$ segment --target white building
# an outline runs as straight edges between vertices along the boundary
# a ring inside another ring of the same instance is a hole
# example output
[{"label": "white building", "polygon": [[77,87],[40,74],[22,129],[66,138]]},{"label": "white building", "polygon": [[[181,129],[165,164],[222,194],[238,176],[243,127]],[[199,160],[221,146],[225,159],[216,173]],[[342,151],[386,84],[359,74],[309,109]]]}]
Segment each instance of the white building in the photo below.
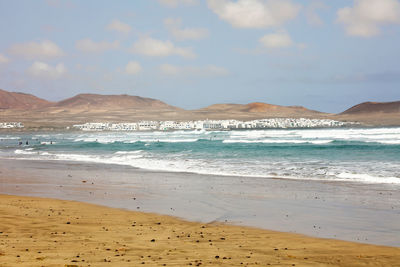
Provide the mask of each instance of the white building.
[{"label": "white building", "polygon": [[159,122],[153,121],[140,121],[138,124],[138,130],[144,131],[153,130],[158,130],[159,128]]},{"label": "white building", "polygon": [[[110,123],[106,122],[88,123],[72,126],[75,128],[85,131],[131,131],[178,130],[220,130],[243,129],[290,128],[307,128],[330,127],[341,127],[345,125],[350,125],[356,123],[348,123],[326,119],[289,118],[271,118],[269,119],[265,119],[248,121],[228,120],[182,121],[141,121],[137,123]],[[19,123],[1,123],[0,127],[4,128],[21,127]]]},{"label": "white building", "polygon": [[1,122],[0,124],[0,128],[4,129],[19,128],[24,128],[24,125],[20,122]]}]

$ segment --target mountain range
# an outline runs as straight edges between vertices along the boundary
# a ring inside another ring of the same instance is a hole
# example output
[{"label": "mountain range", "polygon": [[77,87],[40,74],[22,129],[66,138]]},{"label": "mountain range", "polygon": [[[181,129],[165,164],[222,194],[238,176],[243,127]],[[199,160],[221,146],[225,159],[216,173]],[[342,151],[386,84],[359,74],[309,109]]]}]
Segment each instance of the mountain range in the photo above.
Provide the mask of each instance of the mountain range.
[{"label": "mountain range", "polygon": [[278,117],[286,117],[297,118],[301,117],[312,118],[326,118],[347,121],[357,121],[367,125],[400,125],[400,101],[394,102],[367,102],[356,105],[339,114],[332,114],[311,110],[301,106],[281,106],[258,102],[246,104],[216,104],[196,110],[185,110],[168,104],[159,100],[137,96],[119,95],[80,94],[70,98],[57,102],[48,101],[29,94],[4,91],[0,89],[0,108],[1,120],[8,121],[19,121],[34,128],[45,128],[62,127],[76,123],[96,121],[131,122],[141,120],[185,120],[210,119],[238,119],[245,120]]},{"label": "mountain range", "polygon": [[14,92],[10,92],[3,90],[0,89],[0,109],[11,109],[26,110],[43,108],[48,107],[54,104],[55,103],[42,99],[30,94]]}]

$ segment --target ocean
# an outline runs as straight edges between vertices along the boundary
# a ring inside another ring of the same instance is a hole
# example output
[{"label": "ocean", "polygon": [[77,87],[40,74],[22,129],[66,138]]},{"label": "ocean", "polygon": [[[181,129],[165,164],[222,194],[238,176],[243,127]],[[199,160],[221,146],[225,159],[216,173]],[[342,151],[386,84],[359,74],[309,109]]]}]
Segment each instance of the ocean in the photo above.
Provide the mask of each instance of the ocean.
[{"label": "ocean", "polygon": [[0,133],[0,157],[11,159],[21,159],[71,161],[126,165],[143,169],[173,172],[187,172],[212,175],[251,177],[270,179],[272,178],[352,182],[367,183],[400,184],[400,128],[345,128],[325,129],[287,129],[212,131],[137,132],[82,132]]}]

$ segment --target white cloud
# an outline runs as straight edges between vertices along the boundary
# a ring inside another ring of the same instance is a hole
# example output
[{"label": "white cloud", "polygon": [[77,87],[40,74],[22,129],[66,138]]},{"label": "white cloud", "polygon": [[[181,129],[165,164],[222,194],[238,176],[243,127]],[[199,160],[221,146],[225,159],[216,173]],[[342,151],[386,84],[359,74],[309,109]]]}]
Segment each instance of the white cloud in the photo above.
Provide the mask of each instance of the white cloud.
[{"label": "white cloud", "polygon": [[59,57],[64,55],[64,52],[53,42],[46,40],[40,42],[32,42],[17,44],[12,45],[9,49],[9,53],[18,56],[23,57],[29,59],[46,59]]},{"label": "white cloud", "polygon": [[131,27],[127,24],[115,19],[111,23],[107,25],[106,29],[112,31],[116,31],[120,33],[127,34],[129,34],[131,30]]},{"label": "white cloud", "polygon": [[293,42],[289,34],[285,32],[280,32],[276,33],[270,34],[265,35],[259,40],[262,45],[267,48],[278,48],[289,47],[293,45]]},{"label": "white cloud", "polygon": [[198,3],[198,0],[158,0],[160,4],[170,7],[176,7],[181,4],[186,5],[194,5]]},{"label": "white cloud", "polygon": [[225,76],[229,74],[229,71],[224,68],[213,65],[209,65],[201,67],[195,66],[184,66],[182,67],[170,64],[163,64],[159,66],[161,73],[162,73],[166,75],[175,76],[181,75],[186,76]]},{"label": "white cloud", "polygon": [[228,22],[233,26],[239,28],[263,28],[279,26],[290,20],[294,19],[297,15],[300,9],[300,5],[292,3],[290,0],[238,0],[236,3],[229,0],[207,0],[208,7],[222,19]]},{"label": "white cloud", "polygon": [[306,9],[305,13],[307,20],[308,24],[315,26],[320,26],[324,24],[323,20],[321,18],[317,13],[317,10],[323,9],[327,9],[328,7],[325,3],[320,0],[315,0],[311,2],[311,3]]},{"label": "white cloud", "polygon": [[194,40],[202,39],[208,36],[209,34],[208,30],[204,28],[181,28],[182,24],[182,23],[181,19],[180,19],[169,18],[165,19],[164,24],[168,30],[176,39],[181,40],[189,39]]},{"label": "white cloud", "polygon": [[61,77],[65,74],[66,74],[67,70],[63,63],[60,63],[55,66],[54,67],[46,63],[38,61],[35,61],[28,69],[28,73],[33,76],[41,78],[50,79],[57,79]]},{"label": "white cloud", "polygon": [[9,59],[5,56],[2,54],[0,54],[0,64],[4,64],[9,62]]},{"label": "white cloud", "polygon": [[129,61],[125,68],[125,73],[128,74],[135,75],[142,71],[142,67],[139,62],[133,61]]},{"label": "white cloud", "polygon": [[100,42],[95,42],[90,39],[82,39],[84,40],[80,40],[76,41],[75,47],[79,50],[83,52],[91,52],[95,53],[102,52],[109,50],[113,50],[118,49],[120,44],[119,41],[109,42],[104,41]]},{"label": "white cloud", "polygon": [[369,37],[377,35],[380,33],[380,26],[388,24],[393,24],[400,23],[400,2],[397,0],[354,0],[354,7],[346,7],[338,10],[337,15],[337,22],[344,24],[346,31],[348,35],[364,37]]},{"label": "white cloud", "polygon": [[185,58],[194,58],[195,56],[191,48],[183,47],[177,47],[170,41],[163,41],[155,39],[148,37],[141,39],[134,43],[131,49],[131,52],[148,56],[154,56],[163,57],[172,55],[176,55],[181,56]]}]

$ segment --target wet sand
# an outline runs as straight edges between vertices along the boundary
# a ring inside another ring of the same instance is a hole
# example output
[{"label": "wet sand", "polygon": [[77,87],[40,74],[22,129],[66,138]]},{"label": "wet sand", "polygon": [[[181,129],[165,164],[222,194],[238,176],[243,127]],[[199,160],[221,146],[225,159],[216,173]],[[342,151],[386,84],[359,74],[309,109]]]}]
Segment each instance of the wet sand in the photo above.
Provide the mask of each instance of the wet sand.
[{"label": "wet sand", "polygon": [[222,222],[271,230],[304,234],[310,236],[337,239],[370,244],[400,247],[400,188],[396,185],[381,185],[277,179],[266,179],[214,176],[183,173],[152,172],[125,166],[100,164],[54,161],[37,161],[0,159],[0,194],[8,194],[26,196],[35,196],[78,201],[118,208],[169,215],[192,221],[205,223]]},{"label": "wet sand", "polygon": [[226,225],[219,223],[204,224],[184,221],[173,217],[115,209],[84,203],[50,199],[0,195],[0,266],[184,266],[269,266],[399,266],[400,258],[400,248],[382,247],[334,240],[313,238],[297,234],[276,232],[245,227]]}]

